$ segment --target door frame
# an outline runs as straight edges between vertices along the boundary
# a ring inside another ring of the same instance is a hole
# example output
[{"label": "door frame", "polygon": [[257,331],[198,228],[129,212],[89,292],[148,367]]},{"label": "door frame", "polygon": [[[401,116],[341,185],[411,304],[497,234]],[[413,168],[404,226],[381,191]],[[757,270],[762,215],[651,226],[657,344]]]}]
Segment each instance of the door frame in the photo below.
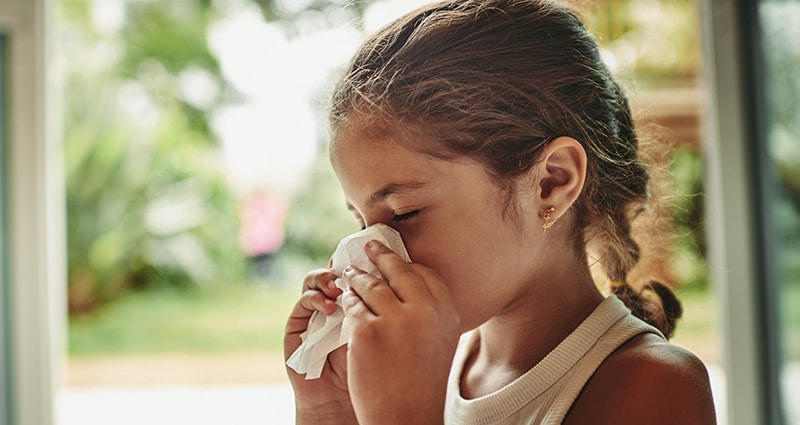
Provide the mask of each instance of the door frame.
[{"label": "door frame", "polygon": [[3,192],[7,208],[7,250],[4,259],[7,266],[8,347],[6,351],[11,372],[6,384],[12,394],[6,396],[11,424],[20,425],[52,425],[55,421],[55,404],[59,379],[59,366],[64,356],[64,331],[66,327],[65,278],[65,219],[63,171],[61,142],[57,110],[60,104],[58,85],[58,67],[54,65],[49,33],[52,29],[51,0],[5,0],[0,5],[0,30],[7,38],[7,122],[5,156],[6,187]]},{"label": "door frame", "polygon": [[723,347],[727,397],[727,417],[729,425],[763,424],[784,425],[778,365],[780,340],[778,332],[775,267],[771,253],[775,240],[766,219],[772,193],[768,183],[765,122],[766,91],[759,23],[759,0],[703,0],[701,4],[701,29],[703,34],[705,75],[708,92],[706,100],[705,177],[706,223],[708,235],[708,256],[712,281],[722,308]]}]

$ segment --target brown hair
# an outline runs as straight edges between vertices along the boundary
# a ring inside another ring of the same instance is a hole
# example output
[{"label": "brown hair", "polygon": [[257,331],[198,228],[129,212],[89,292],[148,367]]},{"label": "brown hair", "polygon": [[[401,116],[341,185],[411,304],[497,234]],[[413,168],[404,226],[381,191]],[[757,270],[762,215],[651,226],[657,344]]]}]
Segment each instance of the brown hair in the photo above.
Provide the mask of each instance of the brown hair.
[{"label": "brown hair", "polygon": [[[600,58],[596,42],[573,13],[560,5],[540,0],[465,0],[436,3],[408,14],[374,34],[359,49],[334,90],[330,113],[333,137],[355,125],[372,132],[402,132],[411,136],[412,149],[440,158],[470,157],[484,164],[505,191],[513,195],[513,181],[530,170],[546,142],[567,135],[581,142],[588,155],[587,177],[583,193],[573,206],[578,223],[580,248],[593,252],[611,282],[623,282],[640,258],[640,248],[631,235],[631,221],[647,204],[649,175],[638,154],[638,143],[627,99]],[[668,286],[654,281],[644,285],[661,298],[660,302],[627,284],[612,286],[612,290],[635,314],[670,335],[681,312],[680,304]]]}]

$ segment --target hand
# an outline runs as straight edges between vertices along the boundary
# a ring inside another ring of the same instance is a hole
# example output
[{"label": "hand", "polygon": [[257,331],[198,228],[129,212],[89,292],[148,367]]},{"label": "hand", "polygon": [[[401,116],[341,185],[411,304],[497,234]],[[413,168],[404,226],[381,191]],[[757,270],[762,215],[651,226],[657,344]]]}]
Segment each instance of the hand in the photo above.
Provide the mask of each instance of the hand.
[{"label": "hand", "polygon": [[360,422],[370,424],[442,424],[448,375],[460,334],[460,319],[447,287],[434,271],[421,265],[408,263],[378,241],[372,241],[364,248],[371,261],[379,268],[383,280],[352,267],[346,269],[343,277],[352,287],[342,295],[343,309],[350,323],[352,334],[348,349],[348,384],[354,409]]},{"label": "hand", "polygon": [[[287,371],[295,394],[296,424],[357,424],[350,399],[347,386],[346,347],[341,347],[329,354],[319,379],[308,380],[287,366]],[[308,273],[304,279],[303,293],[295,306],[287,323],[284,341],[284,351],[285,359],[289,358],[302,342],[300,336],[308,327],[309,319],[315,310],[327,314],[332,314],[337,308],[334,301],[342,292],[333,282],[338,277],[329,269],[318,269]]]}]

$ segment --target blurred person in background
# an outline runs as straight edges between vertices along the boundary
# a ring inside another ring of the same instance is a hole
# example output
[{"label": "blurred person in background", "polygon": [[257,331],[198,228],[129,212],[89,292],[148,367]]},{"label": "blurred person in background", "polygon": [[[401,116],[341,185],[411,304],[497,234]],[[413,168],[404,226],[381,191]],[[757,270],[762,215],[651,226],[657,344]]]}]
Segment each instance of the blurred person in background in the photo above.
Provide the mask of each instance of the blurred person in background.
[{"label": "blurred person in background", "polygon": [[277,192],[264,189],[254,191],[244,199],[240,206],[240,225],[239,241],[241,249],[251,259],[251,278],[256,281],[264,281],[270,276],[276,255],[284,243],[284,225],[288,210],[288,201]]}]

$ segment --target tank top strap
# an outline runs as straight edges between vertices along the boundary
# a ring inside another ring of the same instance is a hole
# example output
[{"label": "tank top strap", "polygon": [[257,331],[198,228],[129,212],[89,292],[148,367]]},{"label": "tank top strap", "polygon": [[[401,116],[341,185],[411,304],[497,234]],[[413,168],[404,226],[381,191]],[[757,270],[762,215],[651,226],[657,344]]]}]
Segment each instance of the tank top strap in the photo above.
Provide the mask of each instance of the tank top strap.
[{"label": "tank top strap", "polygon": [[[624,316],[603,334],[588,352],[581,359],[570,372],[568,377],[559,383],[560,390],[555,391],[556,395],[541,425],[554,425],[561,424],[585,385],[605,360],[616,350],[634,337],[646,333],[651,333],[665,339],[662,333],[657,329],[634,316],[628,310],[628,314]],[[619,299],[611,300],[618,308],[627,309]]]}]

